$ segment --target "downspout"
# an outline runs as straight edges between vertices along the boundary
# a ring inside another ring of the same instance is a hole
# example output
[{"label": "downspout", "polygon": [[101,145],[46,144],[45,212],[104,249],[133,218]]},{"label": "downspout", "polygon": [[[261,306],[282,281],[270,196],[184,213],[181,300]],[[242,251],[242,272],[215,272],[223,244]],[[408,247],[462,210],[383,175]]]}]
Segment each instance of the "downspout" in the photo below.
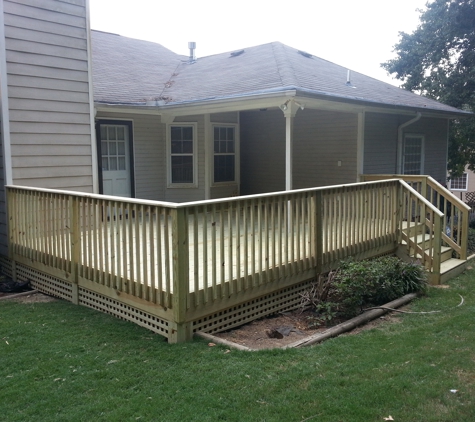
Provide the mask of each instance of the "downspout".
[{"label": "downspout", "polygon": [[412,119],[402,124],[398,127],[398,150],[397,163],[396,174],[402,174],[403,169],[402,168],[402,157],[403,153],[402,149],[403,143],[403,129],[412,124],[418,121],[422,116],[421,112],[417,112],[415,117]]}]

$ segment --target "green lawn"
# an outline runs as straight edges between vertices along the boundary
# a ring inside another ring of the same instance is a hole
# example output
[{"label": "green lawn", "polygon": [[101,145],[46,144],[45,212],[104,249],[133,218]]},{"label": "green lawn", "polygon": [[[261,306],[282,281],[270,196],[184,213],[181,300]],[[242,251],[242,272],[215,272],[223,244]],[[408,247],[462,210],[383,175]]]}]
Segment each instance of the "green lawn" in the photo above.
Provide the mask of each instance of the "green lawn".
[{"label": "green lawn", "polygon": [[[187,344],[169,345],[161,337],[128,322],[65,302],[22,304],[9,301],[0,301],[0,420],[5,421],[327,421],[335,422],[382,421],[390,415],[395,421],[452,422],[475,421],[475,270],[470,270],[450,283],[450,289],[430,289],[427,297],[413,302],[411,311],[442,311],[434,314],[398,314],[398,323],[386,323],[357,335],[342,336],[319,345],[298,350],[249,352],[229,351],[222,346],[208,347],[207,342],[197,340]],[[461,294],[465,303],[458,308]]]}]

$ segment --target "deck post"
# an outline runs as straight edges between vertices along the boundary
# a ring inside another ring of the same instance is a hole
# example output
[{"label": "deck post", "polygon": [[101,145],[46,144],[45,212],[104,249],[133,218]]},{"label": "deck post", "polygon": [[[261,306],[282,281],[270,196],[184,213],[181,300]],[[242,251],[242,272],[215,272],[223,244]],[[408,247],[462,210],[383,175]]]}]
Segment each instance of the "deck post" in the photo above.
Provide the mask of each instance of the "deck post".
[{"label": "deck post", "polygon": [[78,197],[70,195],[69,199],[70,213],[70,229],[71,265],[71,273],[72,303],[79,304],[79,290],[78,286],[79,268],[80,252],[81,254],[80,235],[79,212],[79,204]]},{"label": "deck post", "polygon": [[[16,262],[14,258],[15,255],[13,250],[13,246],[16,242],[15,238],[16,228],[14,225],[14,223],[18,217],[18,215],[15,208],[17,204],[16,203],[17,195],[11,190],[7,188],[6,193],[7,214],[8,224],[8,234],[9,232],[8,241],[8,256],[11,261],[12,265],[12,272],[11,276],[14,281],[17,281]],[[12,217],[15,216],[15,219]]]},{"label": "deck post", "polygon": [[315,191],[315,214],[314,212],[315,224],[314,230],[315,236],[315,252],[316,274],[317,278],[322,271],[323,267],[323,215],[322,190]]},{"label": "deck post", "polygon": [[469,219],[469,211],[466,209],[462,209],[461,214],[462,223],[460,244],[461,248],[460,259],[465,260],[467,259],[468,252],[467,251],[468,245],[468,241]]},{"label": "deck post", "polygon": [[173,210],[172,214],[173,274],[173,296],[172,300],[173,318],[173,322],[169,336],[169,342],[174,343],[183,342],[191,340],[192,332],[190,323],[186,321],[187,302],[189,290],[189,250],[188,227],[188,216],[186,208],[178,208]]},{"label": "deck post", "polygon": [[430,200],[427,196],[427,177],[423,176],[421,182],[421,192],[420,192],[422,196],[426,199],[430,201]]},{"label": "deck post", "polygon": [[445,216],[440,216],[434,215],[434,239],[433,243],[434,245],[432,267],[430,282],[432,284],[439,285],[441,281],[441,256],[442,236],[442,232],[444,225]]}]

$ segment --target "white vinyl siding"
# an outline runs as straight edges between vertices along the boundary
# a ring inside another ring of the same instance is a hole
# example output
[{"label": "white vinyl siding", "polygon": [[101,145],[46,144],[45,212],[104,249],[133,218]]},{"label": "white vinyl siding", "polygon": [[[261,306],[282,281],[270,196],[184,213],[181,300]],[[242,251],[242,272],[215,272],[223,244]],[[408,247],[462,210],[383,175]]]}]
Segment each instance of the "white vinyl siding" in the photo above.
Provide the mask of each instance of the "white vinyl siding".
[{"label": "white vinyl siding", "polygon": [[26,0],[22,1],[4,0],[5,41],[9,103],[12,174],[14,184],[93,192],[92,134],[89,95],[87,12],[85,0]]}]

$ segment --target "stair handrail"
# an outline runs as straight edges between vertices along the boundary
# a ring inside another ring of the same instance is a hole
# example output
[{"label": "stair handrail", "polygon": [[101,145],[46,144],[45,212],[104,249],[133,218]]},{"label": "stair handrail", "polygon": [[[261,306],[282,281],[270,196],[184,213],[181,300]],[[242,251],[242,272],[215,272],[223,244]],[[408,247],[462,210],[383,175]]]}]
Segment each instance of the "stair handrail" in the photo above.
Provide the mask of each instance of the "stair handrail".
[{"label": "stair handrail", "polygon": [[[408,233],[405,233],[402,226],[403,216],[399,219],[400,223],[399,231],[400,233],[400,245],[403,239],[406,243],[407,247],[407,255],[415,258],[419,257],[424,265],[430,273],[430,282],[435,285],[440,283],[441,264],[442,244],[442,232],[444,213],[408,183],[399,178],[400,186],[408,192],[412,197],[409,203],[401,198],[400,207],[402,210],[405,202],[412,214],[415,199],[416,207],[416,214],[419,218],[419,222],[423,224],[426,228],[422,233],[429,233],[427,240],[423,237],[422,243],[419,244],[417,238],[417,231],[414,231],[414,236],[410,236],[410,226],[408,223]],[[426,248],[428,240],[430,247]]]},{"label": "stair handrail", "polygon": [[[449,245],[460,255],[460,259],[467,260],[468,250],[468,235],[469,213],[471,209],[470,207],[458,198],[451,192],[430,176],[427,176],[427,185],[432,189],[433,189],[444,198],[444,208],[446,208],[449,203],[451,207],[457,210],[457,212],[451,215],[459,215],[460,217],[457,222],[457,232],[462,234],[455,242],[453,236],[449,237],[447,234],[447,230],[442,233],[443,240]],[[448,227],[452,234],[454,231],[454,220],[452,218]]]},{"label": "stair handrail", "polygon": [[[448,245],[453,248],[462,260],[466,260],[468,253],[468,233],[469,213],[471,208],[458,198],[444,186],[430,176],[426,175],[377,174],[365,174],[360,176],[360,181],[371,181],[393,179],[399,179],[411,183],[420,183],[420,194],[431,202],[435,201],[440,207],[440,198],[434,198],[433,191],[429,192],[428,187],[443,198],[444,210],[443,212],[446,216],[446,223],[442,227],[442,240]],[[457,235],[461,232],[461,236]],[[432,195],[432,198],[427,197]]]}]

